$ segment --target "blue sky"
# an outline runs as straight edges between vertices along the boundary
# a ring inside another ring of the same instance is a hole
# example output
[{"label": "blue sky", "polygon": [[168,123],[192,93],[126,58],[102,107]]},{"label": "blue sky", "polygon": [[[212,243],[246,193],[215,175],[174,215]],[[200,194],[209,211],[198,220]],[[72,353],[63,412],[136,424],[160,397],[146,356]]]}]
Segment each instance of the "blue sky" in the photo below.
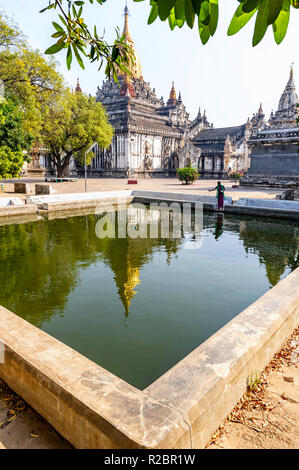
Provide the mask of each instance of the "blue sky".
[{"label": "blue sky", "polygon": [[[147,25],[149,2],[135,2],[128,0],[130,12],[130,28],[141,60],[144,79],[154,87],[158,96],[168,97],[173,79],[177,92],[181,91],[183,100],[192,119],[196,116],[199,106],[207,111],[207,118],[217,126],[227,126],[241,124],[258,109],[261,100],[268,118],[272,108],[277,109],[278,102],[289,75],[290,64],[294,61],[295,79],[299,89],[299,59],[298,54],[299,32],[299,11],[293,10],[287,37],[280,46],[276,45],[273,38],[272,31],[268,31],[265,39],[255,48],[250,47],[254,24],[248,24],[240,33],[233,37],[226,37],[226,31],[234,11],[238,4],[237,0],[220,0],[220,22],[217,32],[207,45],[202,46],[196,29],[185,28],[171,32],[167,23],[163,23],[158,20],[150,26]],[[43,51],[53,43],[51,21],[55,16],[50,13],[38,14],[39,10],[48,4],[48,0],[0,0],[0,8],[19,25],[27,37],[32,47]],[[122,31],[125,0],[108,0],[104,6],[88,6],[86,17],[89,25],[96,24],[98,31],[105,31],[105,37],[108,41],[114,39],[114,27],[119,26]],[[59,68],[70,86],[75,86],[78,75],[83,89],[94,96],[104,77],[103,71],[98,71],[96,64],[87,64],[84,72],[76,65],[72,66],[71,71],[67,71],[63,52],[57,56]]]}]

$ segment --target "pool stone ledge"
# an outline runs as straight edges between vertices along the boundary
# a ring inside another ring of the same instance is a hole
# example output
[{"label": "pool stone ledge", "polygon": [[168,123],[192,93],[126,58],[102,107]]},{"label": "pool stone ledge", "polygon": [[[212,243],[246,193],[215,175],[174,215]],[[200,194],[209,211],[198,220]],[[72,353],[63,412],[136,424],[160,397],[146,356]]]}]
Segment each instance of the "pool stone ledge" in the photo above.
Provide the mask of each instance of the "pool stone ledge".
[{"label": "pool stone ledge", "polygon": [[194,350],[165,374],[143,391],[138,390],[59,341],[0,306],[0,339],[5,347],[5,362],[0,365],[0,377],[46,419],[61,435],[78,448],[130,449],[135,448],[204,448],[212,435],[230,412],[247,388],[248,379],[260,373],[299,323],[299,272],[298,268]]}]

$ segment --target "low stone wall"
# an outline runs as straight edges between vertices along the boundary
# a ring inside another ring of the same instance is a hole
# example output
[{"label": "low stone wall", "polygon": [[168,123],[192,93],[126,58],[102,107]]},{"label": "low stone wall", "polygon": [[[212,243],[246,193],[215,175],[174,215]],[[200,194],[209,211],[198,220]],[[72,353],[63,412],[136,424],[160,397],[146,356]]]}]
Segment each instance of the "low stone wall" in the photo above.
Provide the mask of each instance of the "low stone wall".
[{"label": "low stone wall", "polygon": [[52,337],[0,306],[0,339],[5,347],[5,362],[0,365],[0,377],[42,415],[57,431],[77,448],[127,448],[203,448],[245,391],[250,377],[260,373],[299,323],[299,272],[298,268],[192,352],[144,391],[140,391]]},{"label": "low stone wall", "polygon": [[12,217],[24,215],[29,214],[36,214],[37,212],[37,206],[28,206],[25,205],[21,206],[13,206],[1,207],[0,205],[0,217]]},{"label": "low stone wall", "polygon": [[61,207],[71,207],[72,204],[74,208],[78,208],[81,204],[82,207],[87,207],[86,204],[90,204],[91,200],[94,205],[96,205],[108,199],[122,202],[128,200],[132,194],[132,190],[124,190],[120,191],[110,191],[78,193],[61,194],[45,196],[26,196],[26,204],[37,204],[39,209],[43,209],[47,208],[46,210],[57,207],[57,210],[61,210]]},{"label": "low stone wall", "polygon": [[30,206],[30,207],[25,205],[24,203],[20,198],[16,197],[11,197],[13,198],[0,198],[0,217],[12,217],[25,214],[30,214],[37,213],[37,206],[35,205]]},{"label": "low stone wall", "polygon": [[[60,203],[43,203],[39,208],[49,212],[63,211],[67,211],[69,212],[74,210],[77,211],[81,209],[96,208],[103,204],[107,205],[108,204],[116,204],[120,202],[117,198],[107,198],[100,201],[98,200],[89,200],[72,202]],[[131,202],[133,198],[126,198],[126,200],[121,202],[124,204],[127,204]]]},{"label": "low stone wall", "polygon": [[299,201],[282,200],[274,199],[269,199],[247,198],[241,198],[233,205],[236,207],[251,207],[267,209],[286,210],[295,211],[299,211]]},{"label": "low stone wall", "polygon": [[[195,194],[174,193],[160,192],[147,191],[133,190],[132,195],[134,198],[134,202],[142,202],[148,204],[155,202],[165,202],[170,203],[174,202],[183,203],[202,203],[204,209],[213,209],[217,207],[217,198],[214,196]],[[225,200],[225,205],[232,204],[232,197],[228,196]]]},{"label": "low stone wall", "polygon": [[[197,193],[186,194],[182,193],[174,193],[133,190],[132,189],[117,191],[106,191],[90,193],[76,193],[52,195],[46,195],[26,196],[26,205],[18,198],[0,198],[0,216],[3,215],[1,211],[15,215],[16,209],[11,210],[12,204],[18,205],[24,207],[17,213],[28,213],[36,211],[36,206],[40,211],[55,212],[77,210],[89,208],[95,208],[102,203],[108,203],[115,204],[119,203],[124,204],[132,202],[140,202],[145,204],[166,202],[167,203],[177,202],[181,204],[186,203],[190,203],[193,205],[199,202],[203,204],[203,210],[215,210],[217,207],[217,200],[215,196],[202,195]],[[231,197],[225,198],[225,205],[224,212],[231,213],[273,217],[293,219],[299,219],[299,201],[293,201],[247,198],[241,198],[234,204]]]},{"label": "low stone wall", "polygon": [[55,191],[54,191],[52,186],[51,185],[43,184],[35,184],[35,194],[38,195],[50,195],[54,194]]},{"label": "low stone wall", "polygon": [[299,187],[299,176],[284,176],[278,177],[266,175],[245,175],[240,181],[241,186],[255,187],[266,188],[284,188],[288,187],[292,188],[295,187]]},{"label": "low stone wall", "polygon": [[26,194],[30,194],[31,191],[30,188],[29,184],[21,182],[18,182],[14,183],[14,191],[15,193]]},{"label": "low stone wall", "polygon": [[293,220],[295,219],[299,219],[299,201],[278,200],[250,198],[240,198],[235,204],[231,205],[227,205],[225,208],[225,212],[234,214],[255,215],[253,216],[269,217]]}]

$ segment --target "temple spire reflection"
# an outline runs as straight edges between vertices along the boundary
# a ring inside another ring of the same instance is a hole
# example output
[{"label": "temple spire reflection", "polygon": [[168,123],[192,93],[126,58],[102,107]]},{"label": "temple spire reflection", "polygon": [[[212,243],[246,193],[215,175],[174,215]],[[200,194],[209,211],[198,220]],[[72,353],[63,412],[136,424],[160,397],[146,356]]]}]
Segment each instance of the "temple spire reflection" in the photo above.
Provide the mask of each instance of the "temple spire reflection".
[{"label": "temple spire reflection", "polygon": [[118,288],[118,293],[121,301],[124,307],[126,318],[129,314],[129,310],[131,303],[131,301],[136,294],[138,292],[134,290],[137,285],[141,283],[139,275],[139,267],[132,267],[125,264],[122,269],[116,272],[114,279]]}]

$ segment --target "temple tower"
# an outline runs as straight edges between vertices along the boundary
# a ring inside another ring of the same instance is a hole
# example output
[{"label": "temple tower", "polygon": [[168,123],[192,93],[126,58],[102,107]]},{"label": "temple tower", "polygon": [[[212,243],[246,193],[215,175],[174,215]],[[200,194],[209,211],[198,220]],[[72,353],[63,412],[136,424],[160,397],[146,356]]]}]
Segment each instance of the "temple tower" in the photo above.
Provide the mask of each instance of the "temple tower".
[{"label": "temple tower", "polygon": [[[126,3],[126,5],[124,11],[125,20],[124,22],[123,35],[125,38],[125,42],[132,50],[134,54],[135,58],[132,62],[128,67],[132,74],[134,78],[140,78],[142,77],[142,73],[141,62],[138,54],[133,40],[131,34],[129,27],[129,10]],[[121,70],[117,73],[122,76],[122,74]]]},{"label": "temple tower", "polygon": [[174,86],[174,82],[172,82],[172,85],[169,98],[167,102],[167,106],[175,106],[177,104],[177,100],[176,91]]},{"label": "temple tower", "polygon": [[263,182],[263,184],[281,184],[298,183],[299,167],[298,140],[299,142],[299,126],[298,122],[299,112],[297,105],[299,101],[295,86],[293,66],[292,66],[287,84],[280,98],[278,108],[274,114],[272,111],[269,121],[268,126],[265,125],[256,132],[254,128],[248,143],[251,149],[251,163],[247,178],[244,178],[243,184],[253,184]]},{"label": "temple tower", "polygon": [[296,126],[299,113],[297,105],[299,101],[294,80],[294,72],[292,65],[290,71],[289,79],[285,88],[280,98],[278,108],[274,115],[270,116],[269,125],[276,128],[280,127],[291,127],[292,125]]},{"label": "temple tower", "polygon": [[75,90],[76,93],[82,93],[82,90],[80,85],[79,78],[77,78],[77,84]]}]

